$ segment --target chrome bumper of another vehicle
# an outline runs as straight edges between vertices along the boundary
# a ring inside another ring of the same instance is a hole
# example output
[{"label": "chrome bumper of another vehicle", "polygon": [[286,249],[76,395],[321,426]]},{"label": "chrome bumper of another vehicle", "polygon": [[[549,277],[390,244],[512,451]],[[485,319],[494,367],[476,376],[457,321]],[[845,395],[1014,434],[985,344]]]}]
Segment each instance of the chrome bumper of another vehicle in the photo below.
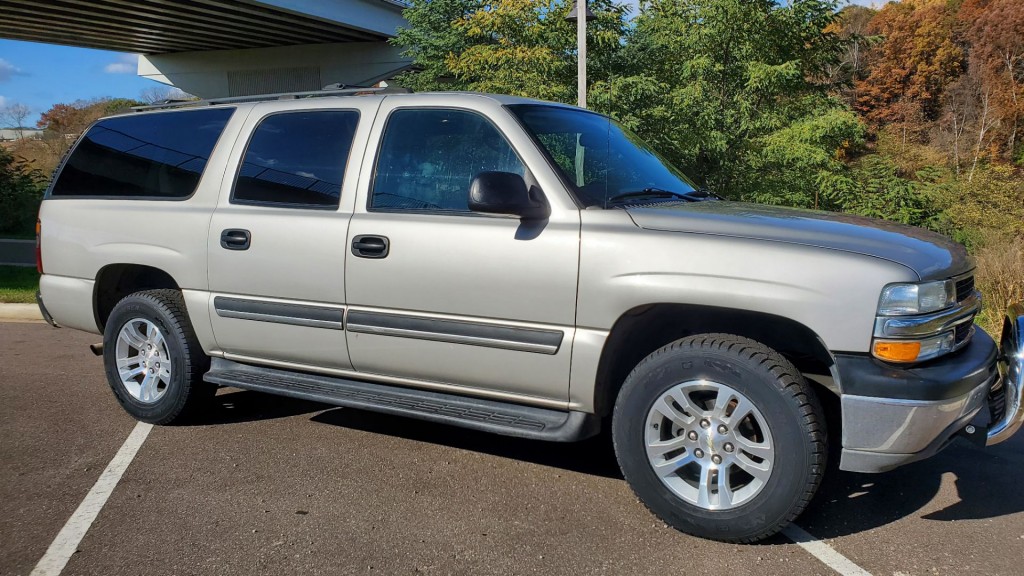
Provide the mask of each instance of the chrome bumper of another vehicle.
[{"label": "chrome bumper of another vehicle", "polygon": [[1004,321],[1000,344],[999,370],[1001,378],[989,394],[989,403],[992,416],[992,421],[987,432],[986,444],[990,446],[1001,442],[1011,437],[1024,423],[1024,404],[1022,404],[1022,391],[1024,391],[1024,303],[1015,303],[1010,306]]}]

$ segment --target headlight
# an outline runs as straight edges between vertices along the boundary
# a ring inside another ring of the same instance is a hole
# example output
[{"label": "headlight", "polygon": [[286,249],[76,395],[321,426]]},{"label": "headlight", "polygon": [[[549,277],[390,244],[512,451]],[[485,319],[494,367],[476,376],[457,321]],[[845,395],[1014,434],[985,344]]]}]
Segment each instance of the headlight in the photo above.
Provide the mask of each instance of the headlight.
[{"label": "headlight", "polygon": [[885,316],[913,315],[933,312],[945,309],[956,304],[956,294],[955,283],[951,280],[921,283],[891,284],[883,288],[878,308],[878,314]]}]

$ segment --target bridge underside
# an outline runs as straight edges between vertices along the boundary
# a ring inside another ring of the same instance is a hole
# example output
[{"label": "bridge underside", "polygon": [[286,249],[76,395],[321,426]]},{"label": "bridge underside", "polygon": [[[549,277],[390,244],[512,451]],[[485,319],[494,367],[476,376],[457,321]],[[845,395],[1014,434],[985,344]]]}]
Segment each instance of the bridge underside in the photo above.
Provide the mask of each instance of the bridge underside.
[{"label": "bridge underside", "polygon": [[0,38],[77,46],[140,54],[139,74],[204,98],[235,96],[278,91],[313,90],[332,83],[359,84],[385,79],[408,65],[386,41],[403,22],[400,3],[390,0],[0,0]]},{"label": "bridge underside", "polygon": [[[161,0],[48,0],[44,2],[29,0],[0,0],[0,37],[145,54],[241,49],[323,43],[382,41],[391,35],[400,16],[395,7],[382,2],[323,2],[323,4],[348,4],[345,8],[378,12],[376,29],[286,9],[271,2],[244,2],[229,0],[191,0],[183,1]],[[277,2],[290,5],[302,2]]]}]

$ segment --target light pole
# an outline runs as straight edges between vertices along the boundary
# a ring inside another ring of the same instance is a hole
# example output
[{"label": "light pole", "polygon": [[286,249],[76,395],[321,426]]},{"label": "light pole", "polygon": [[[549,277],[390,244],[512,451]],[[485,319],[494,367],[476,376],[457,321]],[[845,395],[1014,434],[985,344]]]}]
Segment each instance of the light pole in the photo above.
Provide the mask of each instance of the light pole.
[{"label": "light pole", "polygon": [[578,67],[578,106],[585,109],[587,105],[587,85],[586,81],[587,67],[586,22],[595,20],[596,16],[587,6],[586,0],[575,0],[572,8],[566,19],[577,23]]}]

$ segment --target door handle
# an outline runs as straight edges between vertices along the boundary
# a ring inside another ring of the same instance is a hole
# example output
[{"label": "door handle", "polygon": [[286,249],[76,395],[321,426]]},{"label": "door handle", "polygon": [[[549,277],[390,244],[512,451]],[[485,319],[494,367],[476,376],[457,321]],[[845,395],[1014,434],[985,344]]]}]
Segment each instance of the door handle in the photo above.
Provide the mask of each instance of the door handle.
[{"label": "door handle", "polygon": [[251,235],[248,230],[240,229],[227,229],[222,232],[220,239],[220,243],[223,248],[230,250],[246,250],[250,247]]},{"label": "door handle", "polygon": [[353,238],[351,250],[353,255],[364,258],[378,259],[386,257],[389,252],[389,242],[388,237],[372,235],[360,235]]}]

